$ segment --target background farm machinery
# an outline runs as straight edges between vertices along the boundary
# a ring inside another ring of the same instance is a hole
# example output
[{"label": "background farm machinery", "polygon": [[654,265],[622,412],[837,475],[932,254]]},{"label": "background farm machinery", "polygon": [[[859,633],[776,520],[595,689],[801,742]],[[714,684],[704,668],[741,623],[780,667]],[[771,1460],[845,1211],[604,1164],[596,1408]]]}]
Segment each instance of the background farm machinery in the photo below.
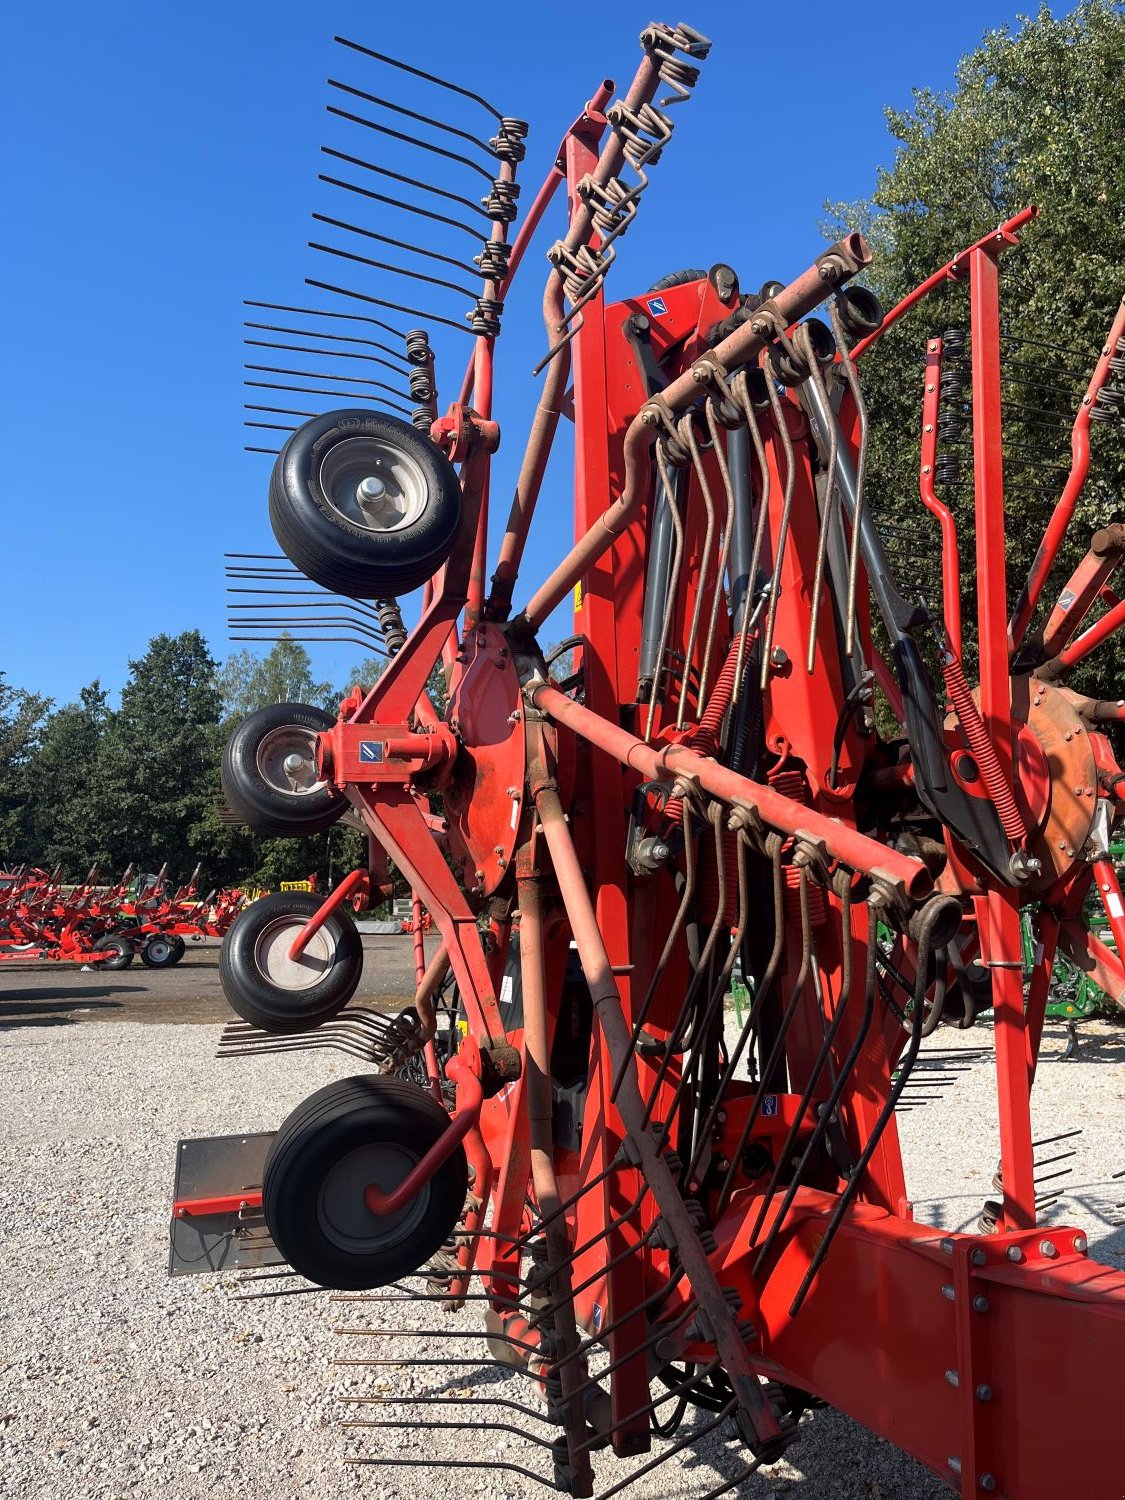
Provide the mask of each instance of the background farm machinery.
[{"label": "background farm machinery", "polygon": [[135,877],[130,867],[117,883],[102,883],[95,867],[79,885],[66,885],[58,868],[53,873],[26,867],[0,874],[0,961],[32,961],[55,960],[96,964],[112,970],[126,967],[137,953],[147,968],[171,967],[183,957],[186,938],[223,937],[245,902],[242,891],[233,888],[198,895],[198,868],[187,883],[170,891],[163,870],[155,876]]},{"label": "background farm machinery", "polygon": [[[856,280],[873,258],[859,233],[831,245],[795,278],[746,293],[730,265],[674,274],[647,293],[607,303],[604,283],[710,45],[689,27],[649,26],[630,88],[600,87],[563,139],[553,168],[510,243],[525,126],[494,111],[480,291],[468,312],[475,345],[456,398],[439,417],[432,349],[419,330],[404,337],[414,422],[365,407],[315,414],[284,442],[270,481],[270,521],[292,567],[377,620],[392,660],[372,687],[356,689],[334,721],[295,704],[246,720],[226,751],[224,785],[274,831],[312,832],[348,813],[367,829],[373,858],[325,899],[288,892],[254,904],[235,923],[222,949],[223,986],[240,1016],[227,1051],[338,1046],[369,1065],[302,1102],[251,1160],[211,1141],[228,1170],[179,1181],[175,1217],[213,1235],[250,1217],[277,1257],[321,1286],[454,1306],[481,1300],[492,1359],[530,1374],[546,1404],[526,1405],[528,1458],[506,1466],[570,1494],[608,1496],[710,1431],[733,1424],[749,1456],[707,1499],[735,1488],[793,1443],[804,1406],[828,1401],[911,1452],[965,1496],[1119,1495],[1114,1380],[1125,1327],[1125,1277],[1090,1260],[1082,1232],[1038,1222],[1029,1103],[1058,952],[1117,1000],[1125,990],[1125,911],[1110,848],[1124,785],[1109,736],[1123,703],[1076,695],[1065,676],[1125,619],[1109,582],[1125,551],[1125,529],[1107,516],[1051,608],[1043,605],[1090,467],[1090,428],[1125,405],[1125,304],[1115,314],[1072,426],[1070,464],[1030,573],[1013,605],[1006,576],[1004,404],[1010,389],[1000,311],[1001,266],[1036,213],[1029,208],[959,253],[887,314]],[[896,1106],[938,1026],[968,1027],[992,1010],[1002,1197],[989,1233],[943,1232],[914,1217],[897,1134]],[[878,497],[895,512],[928,513],[941,584],[932,598],[900,590],[868,492],[868,423],[861,373],[885,330],[909,314],[918,330],[919,494]],[[487,579],[494,349],[513,275],[556,190],[565,188],[564,233],[548,250],[542,387],[491,580]],[[397,1018],[353,1006],[363,957],[346,902],[385,885],[387,859],[407,878],[442,939],[428,963],[418,933],[415,1005]],[[574,547],[516,609],[523,554],[560,420],[574,422]],[[573,597],[573,668],[558,682],[539,642],[545,621]],[[1082,1383],[1083,1440],[1059,1441],[1059,1380]],[[947,287],[968,292],[969,327],[937,334]],[[433,1393],[410,1420],[458,1426],[455,1397]],[[607,1488],[594,1477],[604,1451],[646,1461]],[[441,122],[340,83],[354,109],[390,108],[442,131]],[[969,461],[973,495],[958,509],[949,498],[958,443]],[[471,1430],[502,1429],[489,1387],[474,1393]],[[736,961],[752,986],[748,1007],[733,1024],[726,1000]],[[1116,940],[1115,952],[1081,918],[1092,891]],[[350,299],[348,316],[399,303],[317,281]],[[419,587],[422,615],[407,633],[393,598]],[[450,691],[441,717],[425,689],[439,659]],[[407,71],[486,110],[480,95]],[[348,42],[363,65],[400,66]],[[1034,967],[1024,994],[1024,911]],[[362,1462],[430,1465],[389,1451]]]}]

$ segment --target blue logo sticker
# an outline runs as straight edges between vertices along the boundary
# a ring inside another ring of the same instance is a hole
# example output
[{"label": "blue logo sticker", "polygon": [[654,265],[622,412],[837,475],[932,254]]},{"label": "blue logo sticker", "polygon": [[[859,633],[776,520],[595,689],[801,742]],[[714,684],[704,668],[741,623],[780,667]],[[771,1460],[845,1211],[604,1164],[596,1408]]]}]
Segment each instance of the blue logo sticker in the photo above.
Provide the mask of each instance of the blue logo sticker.
[{"label": "blue logo sticker", "polygon": [[650,300],[647,305],[649,311],[655,316],[663,316],[667,314],[667,308],[665,298],[657,297]]},{"label": "blue logo sticker", "polygon": [[776,1117],[778,1114],[778,1096],[774,1094],[763,1096],[761,1114],[763,1118]]},{"label": "blue logo sticker", "polygon": [[360,741],[359,746],[359,757],[361,762],[376,763],[382,763],[384,759],[384,747],[382,742],[376,741]]}]

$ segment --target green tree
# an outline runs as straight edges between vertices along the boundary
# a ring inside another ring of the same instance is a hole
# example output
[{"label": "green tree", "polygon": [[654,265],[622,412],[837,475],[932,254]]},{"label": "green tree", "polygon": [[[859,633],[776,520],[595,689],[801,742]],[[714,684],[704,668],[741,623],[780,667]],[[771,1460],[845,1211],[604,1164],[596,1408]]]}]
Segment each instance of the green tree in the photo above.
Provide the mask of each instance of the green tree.
[{"label": "green tree", "polygon": [[[1022,233],[1023,247],[1002,257],[1007,518],[1010,604],[1014,604],[1069,465],[1069,427],[1125,286],[1125,170],[1120,138],[1125,114],[1125,15],[1118,4],[1094,0],[1057,19],[1044,7],[1037,16],[986,34],[980,47],[959,62],[952,92],[915,89],[912,109],[886,112],[896,151],[892,166],[879,171],[873,195],[860,203],[829,205],[831,232],[860,227],[872,241],[876,260],[868,280],[888,307],[963,248],[1030,203],[1039,205],[1041,215]],[[863,360],[864,387],[871,415],[870,500],[885,525],[896,567],[940,608],[936,569],[937,527],[919,505],[918,482],[923,340],[950,327],[969,328],[967,288],[951,285],[899,321]],[[1044,597],[1049,607],[1096,528],[1119,516],[1111,502],[1125,479],[1125,447],[1118,424],[1094,424],[1094,465],[1068,541]],[[973,587],[972,464],[966,455],[960,485],[947,491],[959,528],[967,626]],[[1113,647],[1096,659],[1090,675],[1105,683],[1125,662]]]},{"label": "green tree", "polygon": [[68,704],[49,717],[34,762],[34,773],[28,796],[28,818],[35,857],[50,868],[59,862],[77,879],[95,862],[105,864],[110,858],[109,850],[100,840],[106,829],[98,811],[104,792],[101,758],[102,746],[112,718],[107,695],[97,680],[80,691],[80,702]]},{"label": "green tree", "polygon": [[309,655],[306,648],[284,632],[264,658],[245,648],[230,655],[218,671],[217,682],[226,715],[240,719],[256,709],[273,703],[294,702],[335,710],[340,699],[330,683],[314,679]]},{"label": "green tree", "polygon": [[33,765],[52,705],[52,700],[5,682],[5,673],[0,672],[0,859],[12,864],[37,859],[29,817],[29,798],[34,779]]},{"label": "green tree", "polygon": [[142,869],[155,869],[166,860],[173,878],[186,876],[207,844],[210,819],[219,794],[218,771],[222,701],[216,681],[216,664],[202,635],[193,629],[174,637],[162,634],[153,638],[144,657],[130,663],[130,677],[122,691],[120,709],[105,733],[101,757],[103,797],[99,799],[97,837],[117,867],[134,860]]}]

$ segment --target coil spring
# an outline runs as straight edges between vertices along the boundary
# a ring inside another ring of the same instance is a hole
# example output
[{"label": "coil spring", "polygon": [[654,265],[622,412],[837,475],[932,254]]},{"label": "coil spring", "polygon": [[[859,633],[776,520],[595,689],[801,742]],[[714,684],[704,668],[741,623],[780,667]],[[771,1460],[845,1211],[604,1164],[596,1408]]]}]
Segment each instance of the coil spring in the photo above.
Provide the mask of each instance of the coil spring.
[{"label": "coil spring", "polygon": [[613,248],[596,250],[583,244],[572,250],[559,240],[548,253],[548,257],[563,279],[565,296],[574,304],[588,296],[605,276],[614,258]]},{"label": "coil spring", "polygon": [[[939,379],[939,407],[937,432],[939,443],[953,443],[962,436],[967,418],[965,357],[967,342],[964,329],[946,329],[942,336],[943,352],[941,373]],[[934,464],[934,484],[946,487],[958,485],[962,476],[961,455],[955,452],[939,451]]]},{"label": "coil spring", "polygon": [[622,101],[616,101],[606,112],[606,118],[622,140],[625,159],[639,174],[644,167],[657,164],[664,147],[673,135],[674,124],[663,112],[651,103],[645,103],[633,110]]},{"label": "coil spring", "polygon": [[492,220],[502,223],[510,223],[515,219],[520,188],[518,183],[496,179],[492,184],[489,194],[480,200],[481,205]]},{"label": "coil spring", "polygon": [[498,158],[513,164],[523,161],[525,154],[524,141],[530,129],[527,122],[511,117],[503,117],[498,132],[489,142],[489,146]]},{"label": "coil spring", "polygon": [[658,60],[658,75],[674,92],[674,96],[661,102],[667,105],[683,102],[698,81],[700,69],[675,53],[684,53],[687,57],[703,59],[709,55],[711,40],[684,22],[672,27],[662,23],[654,23],[641,32],[641,45]]},{"label": "coil spring", "polygon": [[416,367],[409,372],[408,383],[412,398],[419,402],[428,402],[434,394],[430,371],[428,368]]},{"label": "coil spring", "polygon": [[942,670],[946,689],[982,778],[993,802],[1006,836],[1012,844],[1020,845],[1026,840],[1026,830],[1011,788],[1005,777],[994,746],[968,686],[960,660],[947,649],[942,656]]},{"label": "coil spring", "polygon": [[[794,767],[778,766],[767,772],[767,781],[773,790],[795,802],[811,808],[812,801],[805,773]],[[786,888],[785,897],[787,919],[792,923],[800,922],[800,872],[797,866],[787,863],[783,870]],[[814,927],[822,925],[827,915],[824,891],[817,883],[808,881],[808,901],[810,921]],[[783,853],[792,848],[792,839],[784,847]]]},{"label": "coil spring", "polygon": [[395,599],[391,598],[372,601],[388,653],[393,656],[405,643],[407,636],[400,609]]},{"label": "coil spring", "polygon": [[616,237],[623,233],[636,215],[641,188],[630,188],[617,177],[609,178],[605,184],[600,183],[591,175],[587,175],[576,185],[576,192],[580,199],[590,207],[594,225],[603,239]]},{"label": "coil spring", "polygon": [[966,350],[967,338],[965,329],[946,329],[942,336],[943,349],[946,356],[950,359],[958,360],[963,358]]},{"label": "coil spring", "polygon": [[416,365],[423,365],[428,364],[432,356],[432,352],[427,332],[421,329],[413,329],[406,332],[405,337],[406,356],[409,361]]},{"label": "coil spring", "polygon": [[474,308],[466,314],[466,318],[475,334],[493,338],[500,332],[500,319],[504,304],[500,299],[482,297],[477,299]]},{"label": "coil spring", "polygon": [[1098,392],[1090,411],[1091,419],[1101,422],[1112,421],[1125,414],[1125,392],[1109,389],[1103,386]]},{"label": "coil spring", "polygon": [[952,486],[960,482],[962,470],[960,456],[955,453],[940,453],[936,459],[934,469],[935,484],[945,486]]},{"label": "coil spring", "polygon": [[512,246],[505,241],[495,241],[489,240],[484,243],[481,253],[473,258],[475,264],[479,267],[481,275],[485,280],[502,281],[508,277],[509,261]]}]

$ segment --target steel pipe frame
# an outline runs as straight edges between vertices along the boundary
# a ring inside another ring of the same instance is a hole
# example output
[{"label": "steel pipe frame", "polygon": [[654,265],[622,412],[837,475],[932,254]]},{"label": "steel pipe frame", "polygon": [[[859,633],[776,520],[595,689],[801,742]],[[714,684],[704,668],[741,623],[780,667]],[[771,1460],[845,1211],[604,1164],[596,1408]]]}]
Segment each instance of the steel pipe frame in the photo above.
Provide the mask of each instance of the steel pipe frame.
[{"label": "steel pipe frame", "polygon": [[894,884],[901,884],[907,896],[917,902],[927,897],[933,885],[922,862],[902,855],[859,832],[680,745],[657,748],[604,719],[542,680],[532,680],[525,689],[529,701],[552,721],[567,728],[625,766],[652,780],[673,778],[679,775],[694,778],[703,790],[734,808],[743,807],[755,810],[767,824],[787,834],[822,840],[830,855],[857,871],[882,875]]},{"label": "steel pipe frame", "polygon": [[[522,628],[533,633],[625,529],[648,494],[649,474],[645,459],[660,430],[661,414],[681,414],[699,399],[706,383],[716,373],[721,377],[749,362],[767,345],[770,321],[756,317],[725,338],[708,355],[672,381],[658,397],[646,403],[629,427],[624,439],[624,484],[620,497],[608,505],[516,618]],[[805,316],[854,275],[871,263],[871,251],[858,232],[835,244],[772,301],[778,321],[788,326]]]}]

